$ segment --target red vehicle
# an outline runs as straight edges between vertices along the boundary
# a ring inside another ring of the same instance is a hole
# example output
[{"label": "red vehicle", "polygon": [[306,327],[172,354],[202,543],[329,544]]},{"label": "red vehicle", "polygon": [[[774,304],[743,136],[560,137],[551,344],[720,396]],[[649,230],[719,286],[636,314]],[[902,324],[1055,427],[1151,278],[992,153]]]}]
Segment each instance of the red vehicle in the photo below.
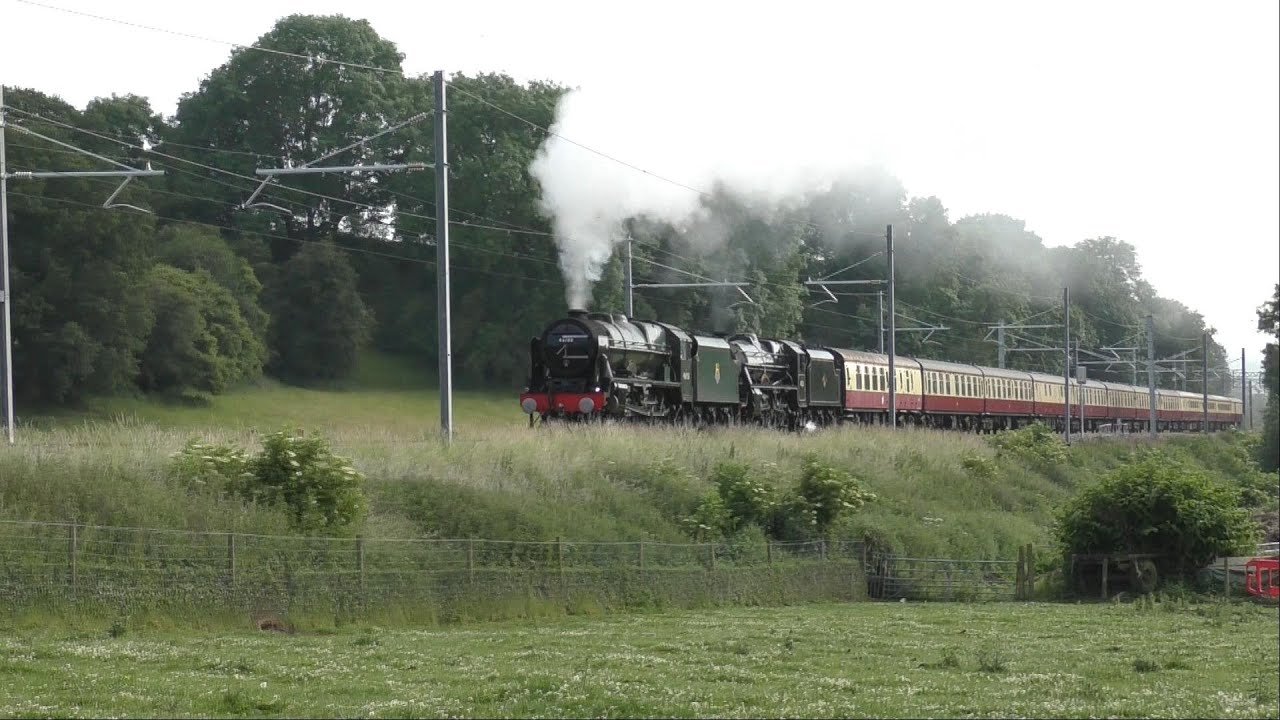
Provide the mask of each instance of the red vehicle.
[{"label": "red vehicle", "polygon": [[1253,596],[1271,600],[1280,600],[1280,558],[1256,558],[1246,562],[1246,591]]}]

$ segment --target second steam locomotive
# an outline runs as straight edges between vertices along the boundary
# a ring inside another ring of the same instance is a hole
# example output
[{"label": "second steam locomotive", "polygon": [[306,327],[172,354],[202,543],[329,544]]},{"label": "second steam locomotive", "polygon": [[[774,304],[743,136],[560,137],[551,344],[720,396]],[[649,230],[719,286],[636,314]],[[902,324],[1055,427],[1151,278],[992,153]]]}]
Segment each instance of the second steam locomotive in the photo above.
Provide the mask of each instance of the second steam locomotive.
[{"label": "second steam locomotive", "polygon": [[[521,407],[531,418],[576,420],[629,419],[696,424],[756,424],[792,428],[850,422],[889,423],[889,357],[881,354],[829,347],[810,347],[798,342],[740,334],[723,337],[696,334],[665,323],[635,321],[622,315],[572,310],[530,341],[530,383],[520,398]],[[896,356],[897,423],[979,431],[1015,428],[1038,421],[1061,430],[1064,424],[1064,378],[1045,374]],[[1070,392],[1072,429],[1143,431],[1149,423],[1149,389],[1142,387],[1089,380],[1074,383]],[[1204,398],[1198,394],[1157,389],[1157,430],[1198,430],[1204,421]],[[1208,428],[1216,431],[1238,424],[1243,413],[1240,399],[1209,395]]]}]

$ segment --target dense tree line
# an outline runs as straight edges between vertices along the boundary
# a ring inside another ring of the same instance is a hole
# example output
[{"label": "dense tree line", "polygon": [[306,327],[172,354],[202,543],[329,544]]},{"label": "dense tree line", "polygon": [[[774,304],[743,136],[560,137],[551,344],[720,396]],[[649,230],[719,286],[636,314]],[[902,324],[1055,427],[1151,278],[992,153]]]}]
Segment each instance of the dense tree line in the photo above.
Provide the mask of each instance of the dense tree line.
[{"label": "dense tree line", "polygon": [[1258,329],[1272,336],[1278,342],[1269,342],[1264,351],[1263,374],[1263,382],[1267,398],[1260,458],[1263,468],[1270,471],[1280,470],[1280,282],[1275,287],[1273,296],[1258,309]]},{"label": "dense tree line", "polygon": [[[256,167],[299,165],[333,153],[340,164],[432,161],[431,78],[402,75],[400,52],[366,23],[337,17],[293,16],[282,20],[256,44],[289,54],[239,49],[180,100],[175,116],[163,119],[139,96],[97,98],[81,110],[35,89],[8,92],[11,170],[90,168],[93,161],[22,133],[22,126],[124,162],[166,169],[166,177],[131,183],[116,200],[154,212],[100,208],[116,182],[94,178],[14,181],[11,197],[16,375],[21,396],[43,403],[71,402],[87,394],[136,390],[197,395],[217,392],[266,372],[296,382],[341,378],[352,370],[361,344],[435,363],[437,344],[433,173],[304,175],[272,181],[248,208]],[[701,274],[746,279],[754,305],[732,290],[637,290],[636,315],[710,331],[743,330],[852,347],[877,347],[877,297],[836,288],[838,303],[802,285],[806,278],[874,279],[885,273],[880,251],[885,224],[896,227],[899,324],[946,324],[945,333],[902,333],[899,352],[994,365],[997,347],[986,339],[991,322],[1060,323],[1060,287],[1071,287],[1073,334],[1084,348],[1141,345],[1143,316],[1155,314],[1159,358],[1198,346],[1204,318],[1175,300],[1159,297],[1143,278],[1133,246],[1114,237],[1090,238],[1070,247],[1048,248],[1022,221],[998,214],[951,219],[940,198],[909,198],[901,182],[885,173],[864,170],[789,208],[764,210],[720,187],[704,200],[723,238],[710,248],[682,229],[636,217],[632,224],[638,278],[675,278],[662,264]],[[528,171],[565,88],[547,82],[518,83],[503,74],[453,77],[449,112],[455,374],[462,383],[510,389],[524,382],[528,338],[565,310],[564,289],[548,221],[538,210],[539,187]],[[623,311],[622,260],[614,256],[594,290],[596,310]],[[1009,366],[1062,371],[1058,353],[1013,353]],[[1119,365],[1090,374],[1129,382],[1132,369]],[[1055,346],[1061,331],[1027,332]],[[1225,362],[1224,350],[1213,343],[1211,364]],[[403,123],[369,142],[347,147]],[[1229,379],[1210,389],[1229,392]]]}]

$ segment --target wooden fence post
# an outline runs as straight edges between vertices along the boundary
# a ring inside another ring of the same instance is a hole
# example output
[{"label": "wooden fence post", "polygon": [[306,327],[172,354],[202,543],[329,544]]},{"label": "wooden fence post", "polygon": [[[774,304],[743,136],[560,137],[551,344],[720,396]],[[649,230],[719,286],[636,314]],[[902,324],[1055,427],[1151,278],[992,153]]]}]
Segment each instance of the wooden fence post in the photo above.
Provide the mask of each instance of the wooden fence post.
[{"label": "wooden fence post", "polygon": [[772,542],[766,539],[766,554],[767,564],[772,567]]},{"label": "wooden fence post", "polygon": [[1034,544],[1028,543],[1026,547],[1027,581],[1026,599],[1031,601],[1035,596],[1035,584],[1036,578]]},{"label": "wooden fence post", "polygon": [[716,560],[715,543],[711,543],[708,545],[709,553],[709,569],[714,570],[716,565]]},{"label": "wooden fence post", "polygon": [[563,593],[564,579],[563,556],[563,544],[559,535],[555,540],[555,544],[557,556],[557,568],[562,591]]},{"label": "wooden fence post", "polygon": [[1230,572],[1229,557],[1224,557],[1223,560],[1224,582],[1224,595],[1229,596],[1230,594]]},{"label": "wooden fence post", "polygon": [[819,551],[820,549],[820,560],[825,561],[827,558],[827,547],[826,538],[820,540]]},{"label": "wooden fence post", "polygon": [[1025,574],[1026,567],[1025,546],[1018,546],[1018,557],[1016,569],[1015,586],[1015,599],[1020,600],[1025,599]]},{"label": "wooden fence post", "polygon": [[474,586],[475,569],[474,562],[474,538],[468,539],[467,548],[466,564],[468,576],[468,582],[470,586]]},{"label": "wooden fence post", "polygon": [[948,563],[945,568],[946,586],[946,600],[950,602],[953,598],[953,569],[951,563]]},{"label": "wooden fence post", "polygon": [[1106,600],[1108,596],[1108,583],[1109,561],[1109,556],[1104,555],[1102,558],[1101,581],[1101,599]]},{"label": "wooden fence post", "polygon": [[70,583],[71,591],[73,599],[77,591],[78,581],[77,556],[77,528],[74,522],[69,527],[68,540]]},{"label": "wooden fence post", "polygon": [[645,543],[642,539],[639,543],[639,547],[638,551],[639,557],[639,567],[642,573],[645,569]]},{"label": "wooden fence post", "polygon": [[236,542],[235,533],[227,533],[227,560],[228,578],[229,584],[234,586],[237,581],[237,569]]},{"label": "wooden fence post", "polygon": [[358,589],[363,601],[366,589],[365,545],[363,536],[356,536],[356,561],[358,577]]}]

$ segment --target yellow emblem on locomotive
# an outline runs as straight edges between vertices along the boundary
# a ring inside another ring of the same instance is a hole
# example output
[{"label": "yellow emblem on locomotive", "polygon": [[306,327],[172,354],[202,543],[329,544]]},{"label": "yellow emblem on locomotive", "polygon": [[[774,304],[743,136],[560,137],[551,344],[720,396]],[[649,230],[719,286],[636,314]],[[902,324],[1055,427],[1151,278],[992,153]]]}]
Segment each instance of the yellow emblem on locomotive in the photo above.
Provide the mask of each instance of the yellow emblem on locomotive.
[{"label": "yellow emblem on locomotive", "polygon": [[716,363],[714,367],[714,378],[716,383],[718,384],[720,383],[721,375],[720,364]]}]

